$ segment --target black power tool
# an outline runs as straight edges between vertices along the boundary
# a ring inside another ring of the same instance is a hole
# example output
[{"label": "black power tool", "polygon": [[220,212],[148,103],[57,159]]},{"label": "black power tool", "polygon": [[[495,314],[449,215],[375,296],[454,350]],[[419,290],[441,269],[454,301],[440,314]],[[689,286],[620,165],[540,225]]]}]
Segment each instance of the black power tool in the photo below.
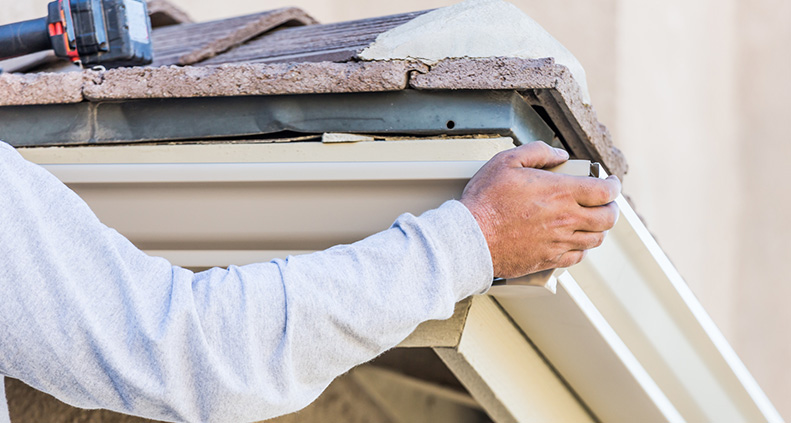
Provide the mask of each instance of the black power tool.
[{"label": "black power tool", "polygon": [[48,17],[0,26],[0,60],[50,49],[54,50],[56,56],[76,62],[85,67],[103,66],[107,68],[143,65],[152,63],[151,27],[145,0],[57,0],[48,4]]}]

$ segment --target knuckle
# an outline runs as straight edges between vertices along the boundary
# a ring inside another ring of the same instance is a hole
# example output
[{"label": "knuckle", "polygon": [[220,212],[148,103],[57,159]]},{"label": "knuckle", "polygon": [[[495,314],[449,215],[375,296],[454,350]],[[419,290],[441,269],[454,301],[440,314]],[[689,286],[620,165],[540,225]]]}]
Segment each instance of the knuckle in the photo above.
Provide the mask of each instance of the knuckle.
[{"label": "knuckle", "polygon": [[555,264],[559,262],[565,253],[567,252],[565,248],[561,248],[561,247],[557,245],[547,250],[543,258],[547,263]]},{"label": "knuckle", "polygon": [[566,213],[561,213],[557,215],[556,215],[553,220],[553,226],[556,228],[561,228],[567,226],[570,222],[570,216]]},{"label": "knuckle", "polygon": [[552,149],[551,148],[546,142],[542,141],[538,140],[540,141],[535,141],[529,144],[536,146],[533,148],[540,148],[546,150]]},{"label": "knuckle", "polygon": [[622,188],[620,183],[621,182],[616,179],[611,185],[612,189],[612,200],[614,200],[620,195]]},{"label": "knuckle", "polygon": [[527,148],[528,148],[535,153],[542,156],[552,154],[552,149],[549,145],[542,141],[534,141],[527,144]]},{"label": "knuckle", "polygon": [[497,153],[492,157],[495,159],[500,158],[504,158],[513,155],[518,147],[514,147],[516,148],[512,148],[505,150],[503,150]]},{"label": "knuckle", "polygon": [[[569,227],[576,228],[580,226],[582,219],[578,214],[564,211],[559,213],[555,216],[554,223],[554,227],[564,229]],[[564,230],[564,234],[566,233]]]},{"label": "knuckle", "polygon": [[595,248],[601,246],[605,240],[606,234],[605,232],[602,232],[597,234],[594,238],[593,247],[591,248]]},{"label": "knuckle", "polygon": [[617,222],[619,215],[619,207],[613,202],[608,205],[609,211],[606,222],[608,228],[610,229],[614,227]]},{"label": "knuckle", "polygon": [[613,198],[610,187],[605,184],[599,184],[594,190],[593,194],[598,202],[603,205],[611,202]]},{"label": "knuckle", "polygon": [[559,267],[570,267],[581,262],[585,255],[583,251],[571,251],[566,254],[563,257],[560,261],[560,263],[558,263]]}]

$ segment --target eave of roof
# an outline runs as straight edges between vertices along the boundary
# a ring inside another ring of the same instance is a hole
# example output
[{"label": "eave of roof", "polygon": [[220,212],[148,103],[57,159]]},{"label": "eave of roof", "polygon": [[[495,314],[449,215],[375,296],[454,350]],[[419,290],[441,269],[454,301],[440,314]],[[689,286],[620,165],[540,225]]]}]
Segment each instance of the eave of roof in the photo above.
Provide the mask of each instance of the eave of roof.
[{"label": "eave of roof", "polygon": [[[627,168],[623,155],[613,146],[609,131],[598,121],[594,108],[583,101],[584,96],[569,69],[549,59],[532,59],[505,57],[446,59],[430,64],[407,60],[360,61],[358,55],[381,34],[427,12],[418,12],[337,24],[319,25],[299,9],[289,8],[209,23],[174,25],[155,30],[154,40],[180,35],[183,39],[191,39],[189,34],[214,29],[212,41],[197,43],[163,58],[175,62],[196,62],[194,66],[171,66],[124,68],[101,71],[88,70],[58,73],[0,74],[0,106],[47,105],[141,99],[257,96],[295,94],[351,93],[411,90],[515,90],[530,99],[531,104],[543,107],[555,125],[566,131],[572,131],[589,153],[581,156],[601,160],[610,172],[622,176]],[[272,30],[278,24],[300,25]]]}]

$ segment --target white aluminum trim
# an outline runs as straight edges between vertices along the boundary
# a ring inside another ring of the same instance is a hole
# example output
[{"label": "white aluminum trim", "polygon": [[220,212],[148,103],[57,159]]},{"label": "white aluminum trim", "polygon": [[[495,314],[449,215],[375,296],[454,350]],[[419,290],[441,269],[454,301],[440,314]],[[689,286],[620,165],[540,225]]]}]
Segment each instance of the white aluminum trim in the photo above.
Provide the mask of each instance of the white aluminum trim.
[{"label": "white aluminum trim", "polygon": [[66,184],[97,183],[173,183],[228,182],[341,181],[425,180],[469,179],[486,161],[446,161],[416,162],[346,162],[286,163],[192,163],[154,164],[51,164],[42,166]]},{"label": "white aluminum trim", "polygon": [[542,287],[509,285],[491,287],[490,293],[582,399],[600,421],[611,423],[654,422],[685,422],[683,418],[581,289],[569,272],[559,270],[557,289],[555,295]]},{"label": "white aluminum trim", "polygon": [[620,220],[601,247],[591,251],[587,259],[568,270],[592,302],[687,421],[746,422],[762,421],[783,422],[779,414],[730,347],[671,263],[623,197],[617,200],[621,210]]},{"label": "white aluminum trim", "polygon": [[[602,247],[591,252],[584,262],[570,269],[570,275],[561,286],[588,319],[586,336],[596,336],[605,340],[622,374],[625,367],[632,375],[643,395],[649,396],[668,421],[783,422],[778,413],[626,201],[618,198],[622,216]],[[391,203],[356,215],[339,207],[333,214],[322,208],[320,213],[349,223],[346,232],[363,228],[360,217],[380,217],[419,204],[413,212],[424,210],[425,197],[418,204],[414,187],[424,188],[420,181],[452,181],[453,190],[459,188],[486,162],[481,160],[454,161],[246,163],[114,164],[53,164],[44,166],[74,188],[95,190],[93,200],[117,199],[127,195],[117,184],[134,184],[135,192],[122,199],[132,201],[158,184],[175,184],[179,187],[202,186],[206,183],[357,181],[412,181],[412,187],[399,193],[396,211]],[[266,260],[285,255],[289,251],[232,249],[215,251],[187,250],[180,244],[169,250],[148,251],[152,254],[168,257],[184,266],[201,267]],[[614,269],[613,262],[631,269],[636,276],[625,283],[616,277],[601,277]],[[355,199],[349,204],[361,204],[366,200],[356,187],[339,193],[344,201]],[[173,196],[148,196],[144,207],[165,205]],[[427,191],[423,196],[448,198],[459,194],[446,191]],[[105,209],[114,217],[126,219],[129,211]],[[141,231],[148,229],[142,220],[126,228]],[[289,231],[302,230],[293,220],[288,220]],[[250,191],[241,190],[237,195],[248,201]],[[320,207],[323,200],[311,199],[310,207]],[[278,213],[288,217],[294,210],[285,208]],[[624,398],[612,398],[610,406],[617,405]],[[567,331],[582,330],[569,325]],[[254,183],[243,186],[259,189]],[[366,222],[373,228],[380,223]],[[584,357],[587,350],[576,351]],[[548,312],[545,319],[556,317]],[[519,314],[512,308],[511,317]],[[173,238],[172,231],[163,235]],[[544,289],[542,295],[552,295]],[[324,236],[338,236],[335,232]],[[520,306],[517,300],[512,307]]]},{"label": "white aluminum trim", "polygon": [[566,272],[558,277],[558,282],[579,307],[603,338],[609,345],[635,379],[650,398],[668,422],[684,422],[685,420],[672,404],[624,343],[617,335],[570,274]]},{"label": "white aluminum trim", "polygon": [[450,348],[435,348],[440,357],[495,422],[523,422],[527,423],[558,422],[581,423],[595,421],[567,388],[532,345],[528,342],[495,301],[487,296],[473,296],[471,305],[458,347],[454,350]]},{"label": "white aluminum trim", "polygon": [[683,278],[631,207],[623,197],[619,197],[618,204],[621,209],[622,217],[631,222],[631,226],[634,231],[665,273],[668,280],[677,291],[681,299],[697,320],[725,361],[745,388],[747,392],[765,416],[769,422],[783,422],[782,417],[760,387],[709,315],[705,310]]}]

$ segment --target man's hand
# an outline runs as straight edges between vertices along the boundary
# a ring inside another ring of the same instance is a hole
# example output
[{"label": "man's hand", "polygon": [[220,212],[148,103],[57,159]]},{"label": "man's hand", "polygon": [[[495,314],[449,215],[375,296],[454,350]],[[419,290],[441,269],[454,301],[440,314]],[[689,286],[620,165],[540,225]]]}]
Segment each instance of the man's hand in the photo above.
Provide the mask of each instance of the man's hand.
[{"label": "man's hand", "polygon": [[581,261],[587,250],[601,245],[608,230],[614,226],[619,213],[615,200],[622,187],[617,177],[611,176],[605,180],[556,174],[543,170],[559,165],[568,160],[569,156],[564,150],[555,149],[542,142],[534,142],[498,154],[479,170],[465,188],[461,201],[475,217],[487,241],[492,258],[495,277],[512,278],[547,269],[568,267]]}]

